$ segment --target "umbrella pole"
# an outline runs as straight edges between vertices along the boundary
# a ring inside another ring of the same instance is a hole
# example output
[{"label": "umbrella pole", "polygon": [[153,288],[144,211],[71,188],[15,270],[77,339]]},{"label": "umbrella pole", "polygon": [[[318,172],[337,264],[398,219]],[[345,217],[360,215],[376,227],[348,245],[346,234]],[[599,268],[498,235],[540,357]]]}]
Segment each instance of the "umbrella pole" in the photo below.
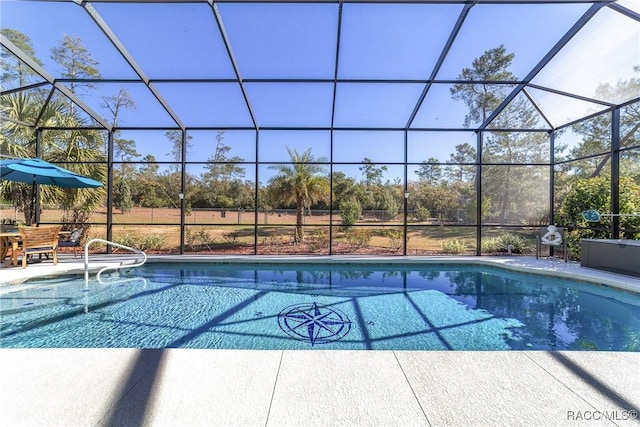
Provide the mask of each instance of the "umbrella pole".
[{"label": "umbrella pole", "polygon": [[34,192],[35,196],[34,205],[34,224],[37,226],[40,222],[40,187],[36,184],[34,184],[35,191]]},{"label": "umbrella pole", "polygon": [[34,176],[32,185],[31,200],[30,213],[29,218],[29,222],[28,226],[32,226],[35,221],[37,224],[36,211],[36,200],[37,194],[36,185],[36,177]]}]

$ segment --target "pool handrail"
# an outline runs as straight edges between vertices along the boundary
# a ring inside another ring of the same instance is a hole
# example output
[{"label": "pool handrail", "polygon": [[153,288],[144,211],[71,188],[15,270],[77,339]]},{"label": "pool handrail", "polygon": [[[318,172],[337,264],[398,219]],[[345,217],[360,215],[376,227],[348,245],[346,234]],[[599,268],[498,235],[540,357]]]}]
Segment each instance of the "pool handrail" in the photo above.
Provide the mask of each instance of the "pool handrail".
[{"label": "pool handrail", "polygon": [[143,258],[141,262],[132,264],[112,266],[106,266],[99,270],[96,275],[96,279],[100,282],[100,277],[102,273],[106,270],[112,269],[116,270],[123,267],[131,268],[134,267],[138,267],[144,264],[147,260],[147,256],[145,252],[139,249],[137,249],[99,238],[95,238],[85,243],[84,248],[84,279],[85,285],[88,285],[89,268],[88,257],[88,250],[91,244],[95,242],[99,242],[115,246],[119,248],[131,251],[137,254],[141,254]]}]

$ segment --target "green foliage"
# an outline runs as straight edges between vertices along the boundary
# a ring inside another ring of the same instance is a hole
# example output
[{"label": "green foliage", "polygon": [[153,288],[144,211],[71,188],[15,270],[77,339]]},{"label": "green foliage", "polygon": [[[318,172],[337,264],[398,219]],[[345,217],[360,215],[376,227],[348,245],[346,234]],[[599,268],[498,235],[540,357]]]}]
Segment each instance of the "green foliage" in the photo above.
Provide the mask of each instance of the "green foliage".
[{"label": "green foliage", "polygon": [[400,230],[385,230],[385,236],[390,239],[391,246],[397,253],[401,250],[404,244],[404,237],[403,239],[404,233]]},{"label": "green foliage", "polygon": [[343,228],[347,230],[351,229],[354,224],[355,224],[362,214],[362,209],[360,203],[355,199],[347,199],[340,202],[339,208],[342,221]]},{"label": "green foliage", "polygon": [[387,171],[387,166],[376,167],[376,164],[371,161],[370,159],[365,157],[362,162],[363,166],[360,166],[359,169],[362,173],[364,177],[364,181],[366,186],[381,185],[383,176],[385,171]]},{"label": "green foliage", "polygon": [[[144,251],[157,251],[162,249],[165,247],[167,240],[165,236],[157,233],[143,234],[142,235],[135,233],[124,233],[114,237],[114,242],[126,246]],[[118,250],[118,248],[114,248],[114,252]]]},{"label": "green foliage", "polygon": [[372,234],[370,230],[365,228],[357,228],[347,232],[346,236],[348,243],[354,246],[359,247],[363,247],[368,246],[371,240]]},{"label": "green foliage", "polygon": [[115,187],[113,194],[113,203],[115,207],[119,209],[124,213],[129,212],[133,206],[133,200],[131,195],[131,191],[126,179],[121,179]]},{"label": "green foliage", "polygon": [[329,232],[323,229],[320,229],[313,234],[307,241],[309,252],[313,253],[317,253],[324,252],[328,251],[329,245]]},{"label": "green foliage", "polygon": [[156,233],[152,233],[150,234],[146,234],[142,236],[140,243],[139,249],[146,251],[156,251],[160,250],[164,248],[167,241],[166,236]]},{"label": "green foliage", "polygon": [[[450,89],[453,100],[462,100],[467,106],[469,111],[465,117],[464,126],[468,126],[475,122],[482,122],[501,102],[509,88],[484,83],[472,84],[456,83]],[[513,73],[508,70],[513,60],[515,55],[507,52],[503,44],[498,47],[487,50],[479,57],[473,60],[472,67],[463,69],[457,79],[464,80],[486,81],[495,80],[515,80]]]},{"label": "green foliage", "polygon": [[519,234],[511,233],[503,233],[498,236],[483,238],[482,242],[483,252],[488,252],[509,253],[509,246],[512,246],[511,253],[516,254],[523,254],[528,252],[532,249],[532,245],[526,238]]},{"label": "green foliage", "polygon": [[[141,239],[138,234],[130,233],[124,233],[122,234],[118,234],[113,237],[113,242],[126,246],[133,248],[139,248],[139,244]],[[114,250],[118,250],[115,247]]]},{"label": "green foliage", "polygon": [[468,248],[468,244],[465,241],[457,239],[447,240],[442,243],[442,249],[443,253],[448,254],[459,254],[467,252]]},{"label": "green foliage", "polygon": [[425,181],[424,182],[414,183],[410,188],[409,209],[414,210],[416,216],[421,220],[426,220],[434,216],[439,216],[444,215],[448,217],[441,219],[455,220],[454,213],[464,206],[460,203],[464,198],[461,192],[461,186],[452,186],[445,184],[436,185]]},{"label": "green foliage", "polygon": [[227,157],[232,148],[224,142],[224,131],[218,131],[216,135],[216,144],[213,156],[208,159],[206,167],[208,171],[203,176],[203,181],[213,183],[226,182],[244,177],[246,169],[239,164],[245,160],[239,156]]},{"label": "green foliage", "polygon": [[293,241],[297,243],[304,239],[303,222],[303,210],[318,202],[329,203],[330,197],[330,187],[328,179],[319,175],[325,171],[325,167],[319,163],[325,159],[313,157],[310,148],[301,153],[294,149],[287,148],[292,164],[285,164],[275,165],[270,168],[277,170],[278,174],[269,180],[271,199],[277,201],[285,207],[293,204],[296,208],[296,227]]},{"label": "green foliage", "polygon": [[[9,88],[25,86],[30,79],[37,75],[31,68],[3,49],[0,54],[0,68],[1,72],[0,79],[3,83],[3,87]],[[36,57],[30,38],[16,30],[8,28],[1,28],[0,33],[8,39],[24,53],[38,64],[42,66],[42,62]]]},{"label": "green foliage", "polygon": [[[584,238],[611,238],[611,217],[602,216],[600,222],[587,222],[582,216],[582,212],[588,210],[596,210],[603,214],[610,212],[611,200],[611,186],[608,177],[596,177],[576,180],[564,199],[559,212],[560,221],[574,230],[566,237],[571,257],[576,258],[580,256],[580,240]],[[620,177],[619,183],[620,187],[620,214],[630,214],[640,212],[640,186],[630,177]],[[631,239],[640,239],[640,216],[634,217],[620,217],[621,237]]]},{"label": "green foliage", "polygon": [[[53,162],[70,162],[64,166],[77,173],[88,176],[102,182],[106,182],[106,166],[100,163],[105,161],[103,151],[100,147],[101,142],[100,134],[94,130],[69,130],[65,131],[46,131],[41,134],[40,142],[45,160]],[[33,91],[8,94],[0,99],[0,112],[5,117],[27,122],[38,122],[45,126],[83,126],[83,121],[69,110],[69,106],[59,98],[51,99],[42,110],[44,99],[41,93]],[[56,186],[40,186],[40,201],[42,205],[54,203],[66,209],[94,211],[103,205],[106,194],[106,188],[90,189],[63,189]],[[33,130],[4,119],[1,123],[0,142],[0,152],[15,157],[35,157],[36,134]],[[20,212],[24,212],[25,222],[30,223],[33,213],[33,206],[30,185],[1,180],[0,185],[0,193],[4,199],[12,201]]]},{"label": "green foliage", "polygon": [[518,234],[509,233],[505,233],[500,236],[501,244],[498,248],[498,252],[508,252],[508,247],[513,245],[512,252],[514,254],[523,254],[531,251],[533,247],[530,241],[523,236]]},{"label": "green foliage", "polygon": [[203,227],[187,227],[185,230],[185,244],[193,250],[197,250],[202,249],[203,246],[210,250],[212,250],[208,243],[215,243],[215,239],[213,239],[208,231]]},{"label": "green foliage", "polygon": [[338,171],[334,171],[332,174],[332,190],[334,197],[334,201],[333,205],[334,209],[339,209],[340,203],[344,200],[352,199],[357,200],[362,207],[362,200],[364,200],[364,189],[362,185],[356,182],[354,178],[346,176],[344,172]]},{"label": "green foliage", "polygon": [[[65,34],[62,40],[58,46],[51,49],[51,58],[61,67],[62,71],[61,77],[73,79],[93,79],[102,78],[98,68],[99,62],[93,58],[92,54],[84,45],[81,38],[76,35],[71,35]],[[96,85],[92,83],[78,83],[74,81],[69,83],[70,92],[77,93],[79,86],[92,87]],[[72,111],[74,107],[69,107]]]},{"label": "green foliage", "polygon": [[[562,223],[575,226],[596,228],[594,223],[588,223],[582,216],[582,212],[593,209],[603,213],[609,212],[610,200],[610,181],[604,177],[598,177],[589,179],[580,179],[576,181],[564,200],[559,213]],[[605,230],[599,231],[594,230],[597,234],[593,237],[603,238],[607,232]],[[604,223],[598,224],[598,228],[604,226],[609,225]],[[608,219],[602,219],[608,222]]]},{"label": "green foliage", "polygon": [[422,161],[418,169],[415,173],[420,181],[429,181],[434,183],[438,183],[442,179],[443,175],[442,169],[437,158],[430,158],[426,161]]},{"label": "green foliage", "polygon": [[431,214],[429,210],[424,207],[420,205],[413,210],[413,214],[414,218],[418,221],[425,221],[431,218]]},{"label": "green foliage", "polygon": [[482,240],[482,252],[487,253],[499,252],[498,251],[499,246],[500,248],[500,241],[498,237],[484,237]]},{"label": "green foliage", "polygon": [[[560,210],[560,218],[564,224],[589,229],[593,237],[600,238],[609,238],[610,217],[602,216],[600,223],[588,222],[582,217],[582,212],[588,210],[596,210],[603,214],[609,213],[611,204],[610,189],[610,181],[606,176],[586,179],[577,180],[565,198]],[[630,214],[640,212],[640,186],[633,179],[626,177],[620,177],[619,183],[620,193],[620,214]],[[638,238],[637,233],[631,231],[640,229],[640,216],[620,217],[621,228],[630,230],[631,235],[625,235],[626,238]]]},{"label": "green foliage", "polygon": [[393,193],[391,188],[384,187],[381,193],[381,206],[384,210],[384,218],[387,220],[391,220],[397,215],[401,208],[401,204],[397,197]]}]

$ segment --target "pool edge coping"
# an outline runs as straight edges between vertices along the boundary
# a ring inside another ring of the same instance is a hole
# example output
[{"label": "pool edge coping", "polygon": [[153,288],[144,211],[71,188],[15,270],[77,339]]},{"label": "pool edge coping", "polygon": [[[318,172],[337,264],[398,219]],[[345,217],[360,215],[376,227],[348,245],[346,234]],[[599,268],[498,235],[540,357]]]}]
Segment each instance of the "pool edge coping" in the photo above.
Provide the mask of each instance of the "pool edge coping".
[{"label": "pool edge coping", "polygon": [[[267,255],[236,256],[174,255],[150,255],[147,262],[152,263],[164,262],[175,263],[195,263],[208,261],[220,263],[237,264],[249,263],[264,264],[316,264],[330,262],[336,264],[433,264],[463,264],[489,266],[517,272],[522,272],[546,276],[583,281],[596,286],[606,286],[640,294],[640,278],[611,272],[583,267],[578,263],[561,261],[537,260],[532,257],[440,257],[402,256],[390,257],[329,255],[291,256]],[[523,263],[533,261],[541,265],[528,265]]]},{"label": "pool edge coping", "polygon": [[[318,264],[330,262],[334,264],[402,264],[406,265],[419,264],[461,264],[487,266],[518,272],[582,281],[595,286],[605,286],[633,293],[640,294],[640,278],[606,271],[583,267],[577,262],[566,262],[558,260],[537,259],[533,257],[480,257],[446,256],[431,257],[419,256],[404,256],[384,257],[378,256],[312,255],[294,256],[272,255],[149,255],[146,263],[199,263],[210,262],[228,264]],[[42,277],[58,276],[68,274],[81,274],[84,270],[84,264],[77,263],[61,264],[37,271],[27,269],[22,271],[23,275],[0,283],[0,288],[23,283],[27,280]],[[106,264],[125,266],[133,260],[106,261],[103,257],[101,263],[90,265],[89,272],[95,272]]]}]

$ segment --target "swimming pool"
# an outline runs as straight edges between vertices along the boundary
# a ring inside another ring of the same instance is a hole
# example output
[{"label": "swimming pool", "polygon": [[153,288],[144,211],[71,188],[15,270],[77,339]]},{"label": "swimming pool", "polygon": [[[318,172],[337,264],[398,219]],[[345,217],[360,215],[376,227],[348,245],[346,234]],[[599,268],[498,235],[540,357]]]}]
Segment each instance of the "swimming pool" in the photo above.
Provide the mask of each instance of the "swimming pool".
[{"label": "swimming pool", "polygon": [[422,266],[391,264],[193,264],[154,263],[104,277],[104,284],[92,279],[86,289],[81,277],[71,276],[29,281],[5,291],[0,298],[0,347],[89,347],[273,349],[482,350],[584,350],[640,351],[640,296],[603,287],[538,275],[521,274],[493,267],[444,264]]}]

